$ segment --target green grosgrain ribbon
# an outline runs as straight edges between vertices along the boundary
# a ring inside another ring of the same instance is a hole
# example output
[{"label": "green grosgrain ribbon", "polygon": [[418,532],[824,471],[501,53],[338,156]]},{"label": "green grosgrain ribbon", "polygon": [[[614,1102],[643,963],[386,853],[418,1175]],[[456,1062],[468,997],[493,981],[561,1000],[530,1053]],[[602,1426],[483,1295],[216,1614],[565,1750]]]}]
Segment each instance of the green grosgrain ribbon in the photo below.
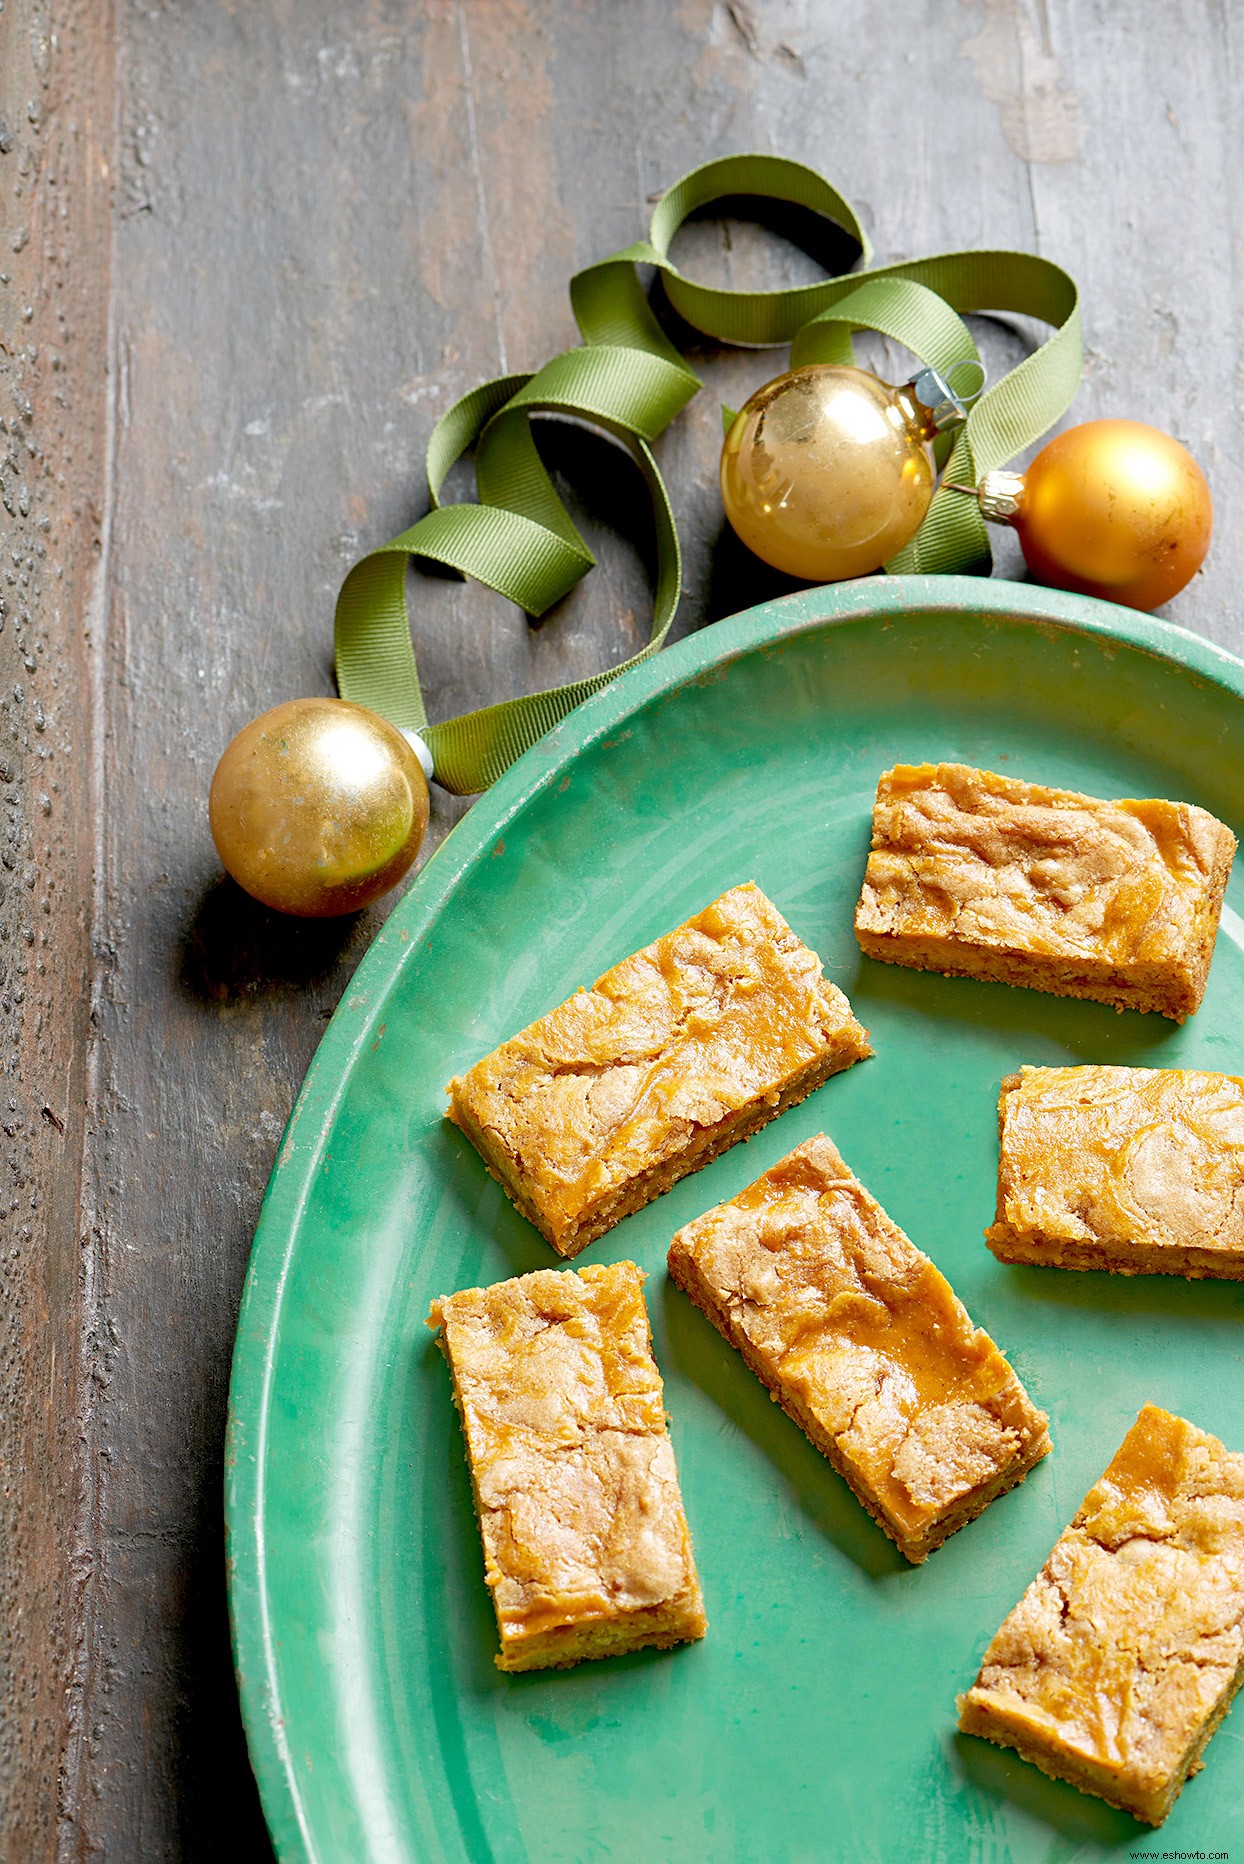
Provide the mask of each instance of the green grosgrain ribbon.
[{"label": "green grosgrain ribbon", "polygon": [[[943,375],[979,354],[960,313],[984,311],[1030,315],[1055,327],[1045,343],[978,398],[950,448],[945,479],[972,484],[1031,444],[1061,416],[1076,393],[1082,368],[1077,286],[1062,269],[1032,254],[1000,250],[952,252],[775,291],[741,292],[704,286],[682,276],[668,256],[673,237],[688,215],[724,198],[747,195],[808,209],[843,228],[858,245],[865,268],[872,252],[854,208],[822,176],[800,163],[765,154],[743,154],[708,163],[680,179],[658,200],[648,238],[586,268],[570,281],[572,307],[583,341],[534,372],[487,381],[454,404],[434,427],[426,455],[431,509],[425,517],[353,566],[338,594],[334,657],[340,694],[421,735],[433,756],[436,781],[455,794],[481,791],[578,703],[663,646],[680,594],[680,552],[672,507],[650,446],[702,386],[656,321],[637,268],[656,267],[671,305],[687,324],[720,343],[758,347],[791,344],[791,364],[853,362],[852,331],[865,328],[894,338]],[[407,558],[426,557],[482,582],[537,617],[566,595],[594,563],[538,456],[529,422],[533,414],[572,416],[608,431],[629,451],[649,486],[656,522],[656,582],[650,639],[632,659],[590,677],[429,725],[419,684],[406,601]],[[890,572],[989,573],[992,553],[976,502],[939,488],[918,534],[886,567]],[[440,493],[452,465],[474,446],[478,502],[440,505]]]}]

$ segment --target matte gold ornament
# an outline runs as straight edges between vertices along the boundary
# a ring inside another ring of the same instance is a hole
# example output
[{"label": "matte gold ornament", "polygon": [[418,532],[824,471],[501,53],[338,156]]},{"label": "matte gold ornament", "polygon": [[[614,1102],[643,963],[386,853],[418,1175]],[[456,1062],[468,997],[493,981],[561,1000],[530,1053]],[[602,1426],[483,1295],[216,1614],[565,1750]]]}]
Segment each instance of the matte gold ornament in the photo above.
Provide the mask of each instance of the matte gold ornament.
[{"label": "matte gold ornament", "polygon": [[935,468],[929,444],[939,431],[963,419],[984,378],[978,364],[962,363],[954,368],[958,389],[932,369],[895,388],[868,371],[840,365],[807,365],[775,379],[752,396],[732,423],[722,449],[720,473],[722,498],[728,519],[745,546],[783,573],[812,582],[832,582],[873,572],[911,540],[926,515],[934,490]]},{"label": "matte gold ornament", "polygon": [[217,767],[210,790],[209,812],[212,835],[224,867],[246,891],[271,908],[299,916],[327,917],[359,910],[387,892],[410,868],[424,839],[429,817],[428,781],[416,748],[394,725],[360,706],[331,698],[310,698],[283,703],[254,720],[231,741]]},{"label": "matte gold ornament", "polygon": [[985,518],[1014,526],[1032,575],[1043,583],[1149,611],[1175,596],[1201,567],[1212,534],[1213,508],[1208,484],[1192,455],[1174,438],[1146,424],[1125,420],[1103,420],[1079,425],[1050,440],[1022,475],[1003,470],[986,473],[977,487],[953,487],[977,495]]}]

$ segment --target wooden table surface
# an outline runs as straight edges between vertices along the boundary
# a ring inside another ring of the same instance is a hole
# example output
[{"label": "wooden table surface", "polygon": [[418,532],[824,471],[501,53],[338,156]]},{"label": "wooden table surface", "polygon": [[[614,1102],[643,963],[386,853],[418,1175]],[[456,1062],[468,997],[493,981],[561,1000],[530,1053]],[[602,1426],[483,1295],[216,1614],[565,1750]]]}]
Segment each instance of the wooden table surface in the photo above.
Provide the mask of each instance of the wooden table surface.
[{"label": "wooden table surface", "polygon": [[[221,1516],[223,1433],[232,1336],[253,1228],[278,1135],[326,1020],[382,917],[304,925],[262,911],[220,876],[204,806],[214,761],[243,722],[284,698],[330,690],[331,607],[346,566],[423,511],[422,451],[435,416],[480,378],[537,364],[575,339],[565,284],[574,269],[642,235],[651,195],[697,161],[742,148],[773,149],[822,167],[862,209],[882,261],[978,243],[1031,248],[1062,262],[1083,285],[1087,356],[1076,416],[1132,415],[1177,433],[1211,478],[1219,525],[1209,564],[1171,618],[1244,652],[1244,378],[1239,357],[1244,16],[1194,0],[837,0],[353,0],[7,0],[0,12],[0,457],[5,535],[0,559],[2,1147],[0,1329],[0,1855],[10,1862],[259,1858],[267,1851],[238,1719],[228,1651]],[[540,629],[485,591],[426,575],[411,579],[418,645],[432,717],[578,675],[633,653],[648,628],[643,499],[628,467],[597,439],[564,427],[547,435],[602,563]],[[780,587],[725,537],[714,485],[721,398],[736,403],[777,368],[774,358],[695,351],[710,386],[658,446],[686,545],[683,633]],[[701,275],[741,284],[814,276],[809,259],[743,220],[689,228],[677,255]],[[995,364],[1022,354],[1025,332],[986,326]],[[430,850],[466,806],[436,792]]]}]

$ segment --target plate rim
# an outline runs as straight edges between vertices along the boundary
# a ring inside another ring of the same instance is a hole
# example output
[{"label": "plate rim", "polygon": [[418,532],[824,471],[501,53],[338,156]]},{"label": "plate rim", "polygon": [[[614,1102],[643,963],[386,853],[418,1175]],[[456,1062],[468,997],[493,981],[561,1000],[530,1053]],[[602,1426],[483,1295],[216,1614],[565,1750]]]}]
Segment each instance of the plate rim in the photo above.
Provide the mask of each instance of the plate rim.
[{"label": "plate rim", "polygon": [[278,1864],[319,1864],[322,1854],[306,1810],[288,1742],[276,1660],[277,1637],[268,1608],[264,1471],[267,1433],[275,1380],[275,1350],[287,1279],[322,1150],[354,1064],[399,977],[456,886],[490,850],[507,823],[584,752],[647,703],[757,649],[818,629],[869,619],[970,611],[1010,622],[1114,639],[1177,665],[1244,701],[1244,659],[1177,624],[1103,601],[1031,584],[968,576],[877,576],[796,591],[703,627],[624,673],[568,715],[512,766],[471,808],[423,866],[368,948],[323,1033],[277,1148],[249,1258],[232,1357],[225,1456],[225,1549],[233,1659],[250,1760]]}]

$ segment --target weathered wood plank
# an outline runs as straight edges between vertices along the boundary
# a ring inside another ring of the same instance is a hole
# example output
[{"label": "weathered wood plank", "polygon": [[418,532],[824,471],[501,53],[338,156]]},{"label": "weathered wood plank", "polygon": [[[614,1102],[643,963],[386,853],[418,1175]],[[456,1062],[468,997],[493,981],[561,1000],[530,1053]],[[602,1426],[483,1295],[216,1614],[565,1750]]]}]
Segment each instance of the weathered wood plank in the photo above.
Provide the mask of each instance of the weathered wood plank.
[{"label": "weathered wood plank", "polygon": [[[214,1858],[263,1850],[232,1697],[221,1586],[220,1465],[230,1341],[252,1231],[275,1142],[323,1024],[382,915],[341,926],[293,925],[252,905],[218,875],[203,809],[210,769],[231,733],[262,707],[328,686],[332,599],[348,562],[422,510],[421,453],[435,415],[486,374],[535,365],[574,338],[565,286],[573,269],[640,235],[652,191],[711,154],[767,147],[820,165],[863,207],[881,259],[975,243],[1032,245],[1065,263],[1085,285],[1090,368],[1076,417],[1130,413],[1173,428],[1203,459],[1219,497],[1220,528],[1207,573],[1174,607],[1175,619],[1244,649],[1233,310],[1242,250],[1234,133],[1241,89],[1230,11],[1158,13],[1143,0],[971,0],[949,7],[853,0],[640,0],[625,9],[558,0],[283,0],[176,8],[124,0],[114,38],[107,8],[61,8],[45,55],[40,0],[8,0],[0,86],[14,147],[0,158],[7,217],[0,263],[19,287],[1,358],[18,395],[1,437],[33,502],[13,513],[15,585],[31,616],[0,631],[18,797],[4,924],[19,1085],[5,1088],[18,1251],[6,1264],[3,1450],[19,1481],[3,1498],[8,1583],[24,1604],[0,1635],[6,1856],[54,1856],[57,1826],[45,1782],[61,1775],[61,1857]],[[567,431],[548,437],[602,565],[538,630],[478,587],[413,576],[418,645],[433,717],[581,674],[632,653],[648,629],[643,506],[604,444]],[[782,587],[724,536],[715,487],[721,398],[737,405],[777,359],[695,350],[709,387],[659,446],[687,546],[682,633]],[[741,284],[810,275],[806,257],[739,221],[688,227],[678,249],[689,268]],[[990,325],[986,348],[1000,362],[1018,354],[1018,336]],[[437,796],[434,842],[465,806]],[[96,538],[106,550],[95,616]]]},{"label": "weathered wood plank", "polygon": [[98,964],[91,950],[98,755],[95,704],[101,613],[99,578],[107,515],[105,382],[112,35],[110,8],[19,8],[0,24],[0,734],[0,1127],[0,1654],[0,1855],[16,1864],[52,1857],[71,1830],[57,1784],[83,1748],[83,1681],[96,1656],[91,1620],[95,1554],[90,1461],[82,1453],[91,1434],[104,1342],[92,1326],[95,1229],[92,1153],[99,1111],[94,1089]]}]

